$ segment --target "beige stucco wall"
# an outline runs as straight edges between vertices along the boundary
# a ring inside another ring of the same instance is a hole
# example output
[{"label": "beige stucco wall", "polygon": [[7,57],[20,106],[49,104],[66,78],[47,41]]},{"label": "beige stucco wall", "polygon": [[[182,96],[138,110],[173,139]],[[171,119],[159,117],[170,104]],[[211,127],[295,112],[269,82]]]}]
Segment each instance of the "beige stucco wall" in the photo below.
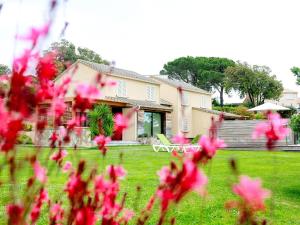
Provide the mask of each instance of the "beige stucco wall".
[{"label": "beige stucco wall", "polygon": [[179,96],[177,88],[174,87],[161,82],[160,87],[160,94],[161,98],[168,101],[172,103],[172,107],[173,109],[171,118],[172,122],[172,135],[174,135],[178,133],[179,131],[179,115],[180,117],[179,108]]},{"label": "beige stucco wall", "polygon": [[[129,127],[123,131],[122,138],[122,140],[127,141],[133,141],[137,140],[137,114],[138,113],[134,112],[130,119],[129,123]],[[123,115],[128,115],[126,114],[131,113],[132,109],[133,108],[123,108],[122,111]]]},{"label": "beige stucco wall", "polygon": [[[205,123],[204,125],[200,124],[202,123],[196,125],[194,124],[194,120],[193,107],[197,108],[201,107],[200,100],[201,98],[205,98],[207,102],[207,104],[205,108],[210,109],[212,108],[211,99],[211,95],[204,94],[196,92],[188,91],[184,91],[188,96],[188,104],[184,106],[183,105],[184,111],[184,115],[181,115],[180,113],[179,120],[180,121],[179,123],[180,131],[181,129],[183,118],[184,116],[187,120],[188,126],[188,132],[186,132],[186,136],[189,138],[193,138],[195,136],[195,132],[194,134],[193,130],[195,126],[200,126],[199,129],[203,129],[201,128],[204,126],[203,130],[204,129],[206,129]],[[180,109],[181,108],[179,104],[179,111]]]},{"label": "beige stucco wall", "polygon": [[217,120],[218,116],[217,115],[206,112],[201,111],[196,109],[192,109],[192,125],[193,123],[191,135],[194,137],[199,134],[202,135],[208,135],[208,131],[211,125],[211,120],[212,116],[216,118]]},{"label": "beige stucco wall", "polygon": [[[126,82],[126,87],[127,97],[131,99],[138,100],[147,100],[147,86],[151,86],[155,89],[154,93],[155,99],[154,103],[159,103],[160,95],[159,88],[159,84],[154,84],[142,81],[124,78],[125,77],[119,77],[116,73],[116,75],[112,74],[112,75],[107,76],[108,79],[114,81],[122,80]],[[73,75],[71,84],[69,89],[65,97],[75,97],[74,92],[78,84],[94,84],[97,74],[97,72],[89,67],[78,62],[78,67],[76,71]],[[105,96],[117,97],[117,86],[113,87],[107,87],[101,90],[101,98],[105,98]],[[64,75],[69,73],[67,72],[59,76],[55,83],[59,85],[66,76]]]},{"label": "beige stucco wall", "polygon": [[[184,108],[181,104],[181,98],[177,88],[163,82],[159,80],[160,84],[160,94],[161,98],[167,100],[173,104],[172,121],[172,135],[176,135],[178,133],[182,131],[182,125],[183,117],[187,118],[188,128],[188,132],[185,132],[188,138],[192,138],[196,135],[193,131],[195,125],[193,121],[194,116],[192,112],[192,107],[197,107],[197,108],[201,107],[200,102],[200,98],[202,97],[206,99],[208,103],[205,108],[212,109],[212,98],[210,94],[204,94],[197,92],[183,90],[187,94],[188,104]],[[202,126],[200,123],[198,126]],[[205,127],[202,129],[206,129],[206,125]]]}]

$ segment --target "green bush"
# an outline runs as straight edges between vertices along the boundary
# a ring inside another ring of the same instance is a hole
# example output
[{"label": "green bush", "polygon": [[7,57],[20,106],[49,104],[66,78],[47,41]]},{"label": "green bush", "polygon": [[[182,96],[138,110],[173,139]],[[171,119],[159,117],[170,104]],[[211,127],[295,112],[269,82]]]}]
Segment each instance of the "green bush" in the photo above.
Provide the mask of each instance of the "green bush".
[{"label": "green bush", "polygon": [[113,120],[113,115],[111,111],[110,107],[104,104],[96,105],[95,105],[93,110],[91,110],[88,114],[88,118],[90,130],[92,138],[100,134],[102,134],[106,136],[111,136],[113,132],[114,121]]},{"label": "green bush", "polygon": [[254,119],[255,117],[253,112],[249,112],[247,107],[242,105],[238,106],[223,106],[225,107],[217,106],[212,108],[215,110],[231,113],[243,116],[247,118],[248,119]]},{"label": "green bush", "polygon": [[17,139],[17,144],[33,144],[33,142],[31,138],[32,137],[27,136],[29,135],[24,134],[20,134]]},{"label": "green bush", "polygon": [[296,133],[300,133],[300,114],[295,114],[291,117],[289,125],[294,132]]},{"label": "green bush", "polygon": [[254,118],[257,120],[261,120],[266,119],[266,117],[264,113],[258,113],[254,115]]},{"label": "green bush", "polygon": [[254,119],[254,117],[255,117],[253,112],[249,112],[247,107],[241,105],[236,107],[235,108],[233,113],[246,117],[249,119]]},{"label": "green bush", "polygon": [[200,139],[201,135],[200,134],[196,135],[191,141],[191,144],[197,144]]}]

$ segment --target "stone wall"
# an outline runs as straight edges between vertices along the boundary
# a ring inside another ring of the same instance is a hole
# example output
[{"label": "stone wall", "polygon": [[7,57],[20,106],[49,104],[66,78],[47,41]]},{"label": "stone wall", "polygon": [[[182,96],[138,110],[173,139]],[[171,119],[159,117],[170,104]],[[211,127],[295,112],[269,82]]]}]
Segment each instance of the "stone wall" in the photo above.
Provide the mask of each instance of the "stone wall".
[{"label": "stone wall", "polygon": [[166,127],[165,128],[166,135],[169,139],[170,138],[173,136],[172,131],[172,114],[168,112],[166,112],[165,117],[166,121],[165,122]]},{"label": "stone wall", "polygon": [[[87,128],[82,128],[81,134],[79,138],[75,133],[71,133],[71,139],[70,143],[65,146],[69,147],[73,147],[76,143],[77,147],[90,147],[95,146],[95,145],[91,139],[90,130]],[[49,128],[44,131],[41,139],[41,143],[39,143],[43,146],[49,146],[49,139],[53,132],[53,128]],[[57,132],[59,133],[59,129]]]},{"label": "stone wall", "polygon": [[137,113],[137,132],[138,136],[144,134],[144,110],[139,110]]}]

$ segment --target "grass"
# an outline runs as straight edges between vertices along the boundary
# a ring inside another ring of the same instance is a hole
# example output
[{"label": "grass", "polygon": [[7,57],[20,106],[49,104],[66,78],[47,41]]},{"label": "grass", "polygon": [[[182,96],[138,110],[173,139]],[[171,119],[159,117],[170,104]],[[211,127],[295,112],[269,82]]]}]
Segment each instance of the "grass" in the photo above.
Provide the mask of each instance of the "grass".
[{"label": "grass", "polygon": [[[239,169],[242,174],[246,174],[252,177],[259,177],[263,179],[263,186],[272,190],[275,204],[273,205],[271,200],[267,201],[268,211],[260,216],[266,217],[272,224],[300,224],[300,153],[290,152],[277,152],[273,153],[262,151],[219,151],[213,162],[204,169],[209,177],[208,197],[204,200],[196,194],[188,194],[178,207],[173,207],[170,214],[176,215],[176,224],[180,225],[209,224],[235,224],[237,213],[236,211],[227,212],[224,208],[224,203],[228,200],[236,198],[231,192],[230,183],[233,178],[230,171],[228,160],[231,158],[237,159]],[[109,164],[118,164],[120,161],[120,152],[124,153],[122,163],[128,172],[128,176],[122,183],[122,191],[128,193],[126,207],[141,209],[153,193],[158,183],[158,179],[156,173],[163,165],[167,165],[171,158],[170,153],[161,152],[157,153],[153,152],[150,146],[136,146],[132,147],[111,147],[104,162],[98,150],[81,150],[77,153],[87,161],[88,168],[96,165],[100,170]],[[58,172],[53,172],[49,178],[47,187],[50,195],[57,198],[61,198],[67,177],[66,175]],[[11,187],[8,184],[0,186],[0,219],[5,217],[5,210],[4,206],[7,202]],[[17,189],[17,194],[22,194],[27,178],[33,171],[24,169],[18,175],[18,181],[21,185]],[[19,152],[18,159],[20,160],[32,149],[22,147]],[[136,186],[142,186],[140,200],[136,201]],[[47,215],[43,214],[37,224],[47,224]],[[148,224],[154,224],[157,220],[157,205],[154,214]],[[5,169],[0,175],[0,180],[3,181],[7,180],[8,175]],[[74,164],[78,160],[70,153],[68,157]],[[48,150],[44,150],[40,160],[45,159],[48,154]],[[0,224],[6,221],[1,219]],[[1,163],[4,158],[0,158]],[[66,202],[65,198],[61,199]]]}]

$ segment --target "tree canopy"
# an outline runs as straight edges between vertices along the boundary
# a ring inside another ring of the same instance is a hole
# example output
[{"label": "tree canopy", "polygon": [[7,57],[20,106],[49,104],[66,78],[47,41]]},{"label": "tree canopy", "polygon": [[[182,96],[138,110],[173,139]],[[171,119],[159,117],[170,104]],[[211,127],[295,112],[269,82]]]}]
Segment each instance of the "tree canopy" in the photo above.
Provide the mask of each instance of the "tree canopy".
[{"label": "tree canopy", "polygon": [[270,75],[271,71],[269,67],[263,66],[258,66],[256,65],[252,66],[246,63],[238,63],[237,65],[232,67],[228,67],[225,72],[226,74],[226,88],[236,90],[239,94],[241,98],[246,96],[251,106],[256,106],[264,103],[265,99],[273,99],[277,100],[281,95],[283,91],[283,86],[281,82],[277,80],[275,75]]},{"label": "tree canopy", "polygon": [[298,67],[295,67],[291,68],[291,70],[296,77],[297,79],[296,84],[299,85],[300,85],[300,68]]},{"label": "tree canopy", "polygon": [[67,65],[68,64],[73,63],[77,60],[80,59],[102,64],[108,64],[110,63],[106,60],[102,59],[100,55],[94,51],[90,49],[87,48],[77,47],[72,43],[65,39],[60,40],[62,41],[52,43],[49,49],[48,49],[43,53],[46,54],[50,52],[55,52],[57,53],[56,58],[56,65],[58,72],[58,74],[62,72],[66,69]]},{"label": "tree canopy", "polygon": [[8,74],[12,72],[11,71],[10,69],[7,65],[1,64],[0,64],[0,75]]},{"label": "tree canopy", "polygon": [[161,70],[160,74],[169,76],[169,78],[181,80],[208,91],[215,90],[219,92],[220,100],[220,104],[223,105],[223,97],[225,89],[225,71],[227,67],[236,65],[234,61],[226,58],[210,57],[196,57],[188,56],[186,57],[181,57],[174,60],[165,64],[163,70]]}]

